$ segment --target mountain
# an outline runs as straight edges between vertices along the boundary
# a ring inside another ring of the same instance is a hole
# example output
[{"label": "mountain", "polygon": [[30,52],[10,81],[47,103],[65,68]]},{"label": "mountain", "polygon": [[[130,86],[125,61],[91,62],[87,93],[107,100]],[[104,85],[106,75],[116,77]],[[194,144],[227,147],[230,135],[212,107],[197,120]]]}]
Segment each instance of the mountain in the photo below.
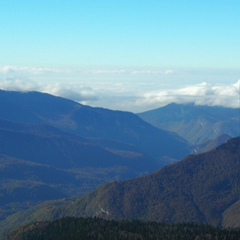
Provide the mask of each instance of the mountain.
[{"label": "mountain", "polygon": [[208,141],[201,144],[196,145],[195,149],[192,151],[195,153],[201,153],[209,151],[216,148],[222,144],[227,142],[227,141],[232,138],[230,136],[226,134],[221,134],[223,135],[220,135],[214,139],[212,139]]},{"label": "mountain", "polygon": [[[226,210],[234,206],[240,199],[240,165],[239,161],[240,155],[240,137],[230,140],[216,149],[209,152],[197,155],[191,155],[182,161],[173,165],[166,167],[151,175],[137,179],[124,182],[116,182],[105,185],[89,195],[75,203],[69,210],[73,209],[84,216],[95,216],[100,209],[105,209],[101,213],[102,216],[107,215],[112,218],[117,219],[141,219],[155,221],[162,221],[171,223],[184,222],[191,222],[203,224],[210,224],[215,226],[228,225],[222,215]],[[240,214],[237,218],[240,219]]]},{"label": "mountain", "polygon": [[120,240],[139,240],[137,239],[146,240],[158,240],[175,239],[179,240],[198,239],[240,239],[240,229],[220,229],[205,225],[200,226],[189,224],[179,224],[171,225],[153,222],[131,221],[109,221],[98,218],[72,218],[68,217],[53,221],[54,222],[37,222],[21,228],[7,236],[4,240],[40,240],[65,239],[78,240],[80,239],[85,240],[89,239]]},{"label": "mountain", "polygon": [[[105,148],[95,145],[89,140],[65,133],[51,127],[43,125],[29,125],[3,121],[0,120],[0,136],[1,134],[0,143],[0,153],[13,157],[23,159],[29,161],[65,169],[89,167],[98,167],[98,168],[122,166],[130,166],[136,169],[139,167],[146,170],[153,170],[154,163],[149,159],[145,158],[139,152],[135,154],[136,156],[134,162],[131,160],[130,153],[124,155],[124,150],[121,154],[116,151]],[[132,153],[134,159],[134,150]]]},{"label": "mountain", "polygon": [[240,200],[234,204],[232,205],[223,212],[223,225],[224,227],[235,228],[240,228],[239,226],[240,226],[239,219],[240,221]]},{"label": "mountain", "polygon": [[186,222],[198,224],[208,224],[220,227],[240,227],[239,223],[240,215],[239,209],[240,203],[240,136],[229,140],[228,142],[211,151],[197,155],[191,155],[180,162],[167,166],[152,174],[147,176],[122,182],[112,182],[102,186],[91,193],[81,198],[74,200],[68,200],[54,201],[38,205],[33,208],[10,217],[0,224],[1,234],[9,232],[9,231],[32,222],[43,220],[53,220],[59,218],[68,216],[79,217],[99,217],[118,220],[135,219],[168,223],[179,223]]},{"label": "mountain", "polygon": [[[40,203],[46,201],[72,197],[75,196],[80,196],[96,188],[100,185],[109,181],[112,180],[114,175],[124,175],[124,169],[110,169],[106,174],[106,171],[86,169],[78,170],[66,170],[50,166],[23,160],[13,158],[4,155],[0,155],[0,209],[1,207],[0,216],[0,221],[17,212],[23,210]],[[112,179],[109,173],[112,171]]]},{"label": "mountain", "polygon": [[[180,159],[189,154],[190,151],[189,146],[183,139],[172,133],[156,128],[140,119],[137,115],[129,112],[116,111],[100,108],[94,108],[82,105],[73,101],[43,93],[33,92],[22,93],[16,92],[0,91],[0,101],[5,104],[0,105],[0,119],[4,119],[10,121],[16,121],[20,123],[31,124],[41,123],[49,125],[59,129],[59,130],[87,138],[104,139],[134,145],[141,151],[155,159],[160,167],[169,163]],[[175,151],[171,150],[174,145]]]},{"label": "mountain", "polygon": [[[130,145],[114,143],[113,141],[102,143],[106,147],[94,144],[97,140],[86,139],[66,133],[47,125],[35,124],[27,124],[12,122],[0,119],[0,209],[0,221],[12,214],[32,206],[43,201],[80,196],[93,190],[102,184],[119,179],[127,179],[141,176],[153,171],[159,166],[150,158],[138,151]],[[117,148],[122,150],[116,150]]]},{"label": "mountain", "polygon": [[232,137],[236,137],[240,135],[240,108],[236,109],[232,108],[218,107],[203,106],[199,106],[192,104],[179,104],[173,103],[163,107],[138,114],[142,119],[161,129],[164,129],[176,133],[183,138],[193,145],[200,144],[216,138],[221,135],[226,134]]},{"label": "mountain", "polygon": [[[177,161],[190,152],[189,144],[175,134],[160,130],[143,121],[133,113],[110,110],[85,106],[70,100],[38,92],[12,92],[0,90],[0,180],[0,209],[0,220],[4,219],[10,215],[33,206],[39,202],[64,198],[79,197],[95,189],[105,183],[118,180],[124,180],[139,177],[153,172],[173,161]],[[171,151],[173,145],[176,151]]]}]

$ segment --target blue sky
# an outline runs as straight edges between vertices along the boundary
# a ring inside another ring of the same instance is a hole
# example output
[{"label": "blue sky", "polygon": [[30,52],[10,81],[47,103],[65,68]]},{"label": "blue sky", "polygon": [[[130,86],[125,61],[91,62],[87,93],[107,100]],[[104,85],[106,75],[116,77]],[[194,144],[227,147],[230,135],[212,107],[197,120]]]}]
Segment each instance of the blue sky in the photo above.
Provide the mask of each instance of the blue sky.
[{"label": "blue sky", "polygon": [[[188,98],[174,98],[173,95],[178,95],[177,90],[193,87],[205,86],[226,88],[236,86],[235,99],[229,106],[238,106],[239,83],[240,75],[240,27],[240,1],[226,0],[130,0],[126,1],[98,0],[57,0],[20,0],[0,0],[0,88],[11,90],[39,90],[70,98],[86,104],[124,110],[137,111],[145,110],[163,105],[173,100],[184,102]],[[202,104],[217,105],[227,105],[226,97],[234,97],[225,95],[218,95],[220,104],[212,102],[203,97]],[[165,93],[168,97],[171,92],[171,97],[166,101],[150,99],[146,100],[146,96],[154,96]],[[188,100],[197,102],[199,95]],[[213,99],[217,96],[212,91]]]}]

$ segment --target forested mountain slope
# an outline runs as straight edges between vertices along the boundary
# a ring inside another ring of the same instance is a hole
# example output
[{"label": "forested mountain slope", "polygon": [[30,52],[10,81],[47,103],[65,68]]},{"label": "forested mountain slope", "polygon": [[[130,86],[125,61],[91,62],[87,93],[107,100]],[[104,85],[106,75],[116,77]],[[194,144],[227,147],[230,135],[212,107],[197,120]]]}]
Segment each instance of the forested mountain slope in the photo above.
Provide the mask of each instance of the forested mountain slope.
[{"label": "forested mountain slope", "polygon": [[225,239],[238,240],[240,237],[240,230],[234,229],[235,230],[227,229],[222,230],[205,225],[200,226],[191,224],[182,224],[170,225],[162,223],[134,221],[108,221],[97,218],[64,218],[51,222],[38,222],[22,228],[14,232],[4,239],[5,240],[50,240],[56,239],[87,240],[91,239],[118,240],[163,240],[171,239],[184,240],[201,239],[216,240]]},{"label": "forested mountain slope", "polygon": [[201,224],[209,224],[215,226],[240,227],[239,222],[240,216],[239,211],[240,189],[240,136],[230,140],[216,149],[199,155],[191,155],[180,162],[173,165],[167,166],[151,175],[132,180],[121,182],[113,182],[102,186],[96,190],[82,198],[71,201],[64,200],[45,203],[11,217],[0,224],[1,231],[3,232],[28,223],[41,220],[52,220],[66,216],[83,217],[100,217],[108,219],[134,219],[163,222],[168,223],[178,223],[187,222]]},{"label": "forested mountain slope", "polygon": [[99,210],[99,206],[110,214],[102,213],[100,214],[116,219],[141,219],[155,221],[162,221],[171,223],[182,222],[192,222],[217,226],[221,226],[223,220],[222,215],[226,209],[238,202],[240,198],[240,137],[230,140],[216,149],[203,154],[196,155],[192,155],[180,162],[166,167],[151,175],[138,179],[121,182],[111,183],[100,188],[96,191],[75,203],[69,210],[76,208],[79,212],[85,216],[94,216]]},{"label": "forested mountain slope", "polygon": [[[0,118],[10,121],[15,121],[28,124],[37,123],[42,123],[50,125],[63,131],[71,133],[82,137],[102,139],[110,139],[116,141],[134,145],[150,156],[155,159],[159,166],[167,164],[167,159],[179,160],[190,152],[189,145],[183,139],[172,133],[158,129],[145,122],[136,115],[130,112],[116,111],[100,108],[95,108],[87,106],[62,98],[37,92],[30,92],[24,93],[16,92],[0,91],[0,100],[2,104],[0,107]],[[174,145],[175,151],[171,150]]]},{"label": "forested mountain slope", "polygon": [[[0,180],[0,208],[0,221],[20,210],[25,209],[43,201],[64,198],[79,197],[110,181],[123,180],[142,176],[154,172],[165,165],[179,160],[190,152],[189,145],[182,139],[176,135],[156,128],[145,122],[133,113],[88,107],[70,100],[38,92],[17,92],[0,90]],[[173,145],[176,151],[171,151]]]},{"label": "forested mountain slope", "polygon": [[233,108],[218,107],[204,106],[199,106],[192,104],[179,104],[173,103],[163,107],[138,114],[142,119],[146,121],[159,128],[174,132],[185,139],[191,144],[201,144],[210,140],[213,140],[221,135],[226,134],[232,137],[236,137],[240,135],[240,108],[235,109]]},{"label": "forested mountain slope", "polygon": [[[108,141],[101,146],[95,144],[95,140],[86,139],[66,133],[47,125],[27,124],[12,122],[4,120],[0,120],[0,205],[1,209],[0,214],[0,220],[20,210],[25,209],[43,201],[76,196],[80,196],[91,191],[104,183],[115,180],[132,178],[144,175],[158,169],[158,165],[149,157],[145,155],[132,146],[124,143],[119,144],[112,141]],[[121,151],[117,149],[120,147]]]}]

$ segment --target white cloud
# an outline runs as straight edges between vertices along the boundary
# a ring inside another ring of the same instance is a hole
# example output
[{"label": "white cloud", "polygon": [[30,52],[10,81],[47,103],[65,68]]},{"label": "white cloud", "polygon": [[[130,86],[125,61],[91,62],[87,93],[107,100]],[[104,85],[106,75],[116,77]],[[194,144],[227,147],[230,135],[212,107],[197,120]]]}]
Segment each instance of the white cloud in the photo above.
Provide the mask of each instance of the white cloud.
[{"label": "white cloud", "polygon": [[44,92],[74,100],[84,104],[99,107],[137,112],[140,112],[160,107],[172,102],[181,103],[188,103],[192,102],[199,105],[221,106],[232,107],[239,107],[240,102],[239,95],[240,80],[233,84],[218,84],[208,81],[196,85],[197,79],[192,80],[192,75],[189,81],[186,82],[182,73],[171,70],[162,70],[158,71],[152,70],[126,70],[122,69],[118,70],[91,70],[72,69],[30,68],[22,67],[6,66],[0,68],[0,89],[20,91],[37,91]]},{"label": "white cloud", "polygon": [[240,107],[240,90],[239,92],[240,79],[236,84],[222,85],[212,85],[205,82],[203,83],[185,87],[177,89],[166,90],[162,91],[157,91],[145,93],[145,94],[135,102],[137,106],[141,106],[147,108],[153,108],[163,106],[167,104],[172,102],[179,103],[194,103],[198,105],[219,106],[238,108]]},{"label": "white cloud", "polygon": [[131,74],[142,75],[170,75],[175,74],[174,70],[166,69],[168,70],[136,70],[130,71]]},{"label": "white cloud", "polygon": [[12,91],[35,91],[39,90],[39,85],[34,81],[24,78],[17,78],[11,77],[7,77],[5,78],[0,78],[0,89]]},{"label": "white cloud", "polygon": [[54,78],[50,81],[44,79],[36,80],[32,80],[27,77],[23,75],[23,76],[16,77],[14,71],[10,68],[5,70],[3,76],[0,76],[0,89],[4,90],[13,91],[22,91],[20,92],[36,91],[48,93],[57,96],[68,98],[75,101],[81,102],[92,101],[96,101],[97,99],[96,93],[94,91],[91,87],[80,84],[76,84],[69,82],[59,81]]},{"label": "white cloud", "polygon": [[12,74],[31,74],[40,74],[55,73],[59,73],[68,72],[70,71],[65,69],[51,68],[46,68],[42,67],[38,68],[32,67],[26,67],[8,66],[2,66],[4,67],[0,67],[0,73],[3,74],[7,75]]},{"label": "white cloud", "polygon": [[95,101],[99,98],[96,95],[96,94],[92,88],[85,86],[71,86],[65,87],[59,84],[54,84],[46,86],[42,89],[42,92],[45,92],[56,96],[60,96],[66,98],[79,102],[86,102],[91,101]]},{"label": "white cloud", "polygon": [[162,70],[151,70],[153,69],[148,70],[148,69],[143,70],[135,69],[137,70],[131,69],[94,69],[86,68],[88,69],[78,68],[54,68],[38,67],[40,68],[32,67],[27,67],[7,66],[2,66],[4,67],[0,67],[0,73],[5,74],[9,74],[13,73],[18,74],[47,74],[51,73],[56,74],[78,74],[109,75],[133,75],[131,74],[138,75],[170,75],[175,73],[174,70],[170,69]]}]

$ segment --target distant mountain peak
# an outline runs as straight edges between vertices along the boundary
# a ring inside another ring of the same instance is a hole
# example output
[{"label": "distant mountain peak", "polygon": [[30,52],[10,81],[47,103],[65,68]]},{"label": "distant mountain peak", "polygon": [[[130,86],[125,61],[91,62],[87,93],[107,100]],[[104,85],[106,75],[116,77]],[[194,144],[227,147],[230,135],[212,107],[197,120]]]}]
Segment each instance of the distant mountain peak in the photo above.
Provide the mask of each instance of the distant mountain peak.
[{"label": "distant mountain peak", "polygon": [[138,114],[142,119],[161,129],[162,129],[174,132],[185,139],[191,144],[201,144],[217,137],[223,134],[226,134],[232,137],[240,136],[240,130],[239,126],[240,118],[240,108],[226,108],[224,107],[196,105],[192,103],[184,104],[172,103],[168,105],[163,107]]}]

